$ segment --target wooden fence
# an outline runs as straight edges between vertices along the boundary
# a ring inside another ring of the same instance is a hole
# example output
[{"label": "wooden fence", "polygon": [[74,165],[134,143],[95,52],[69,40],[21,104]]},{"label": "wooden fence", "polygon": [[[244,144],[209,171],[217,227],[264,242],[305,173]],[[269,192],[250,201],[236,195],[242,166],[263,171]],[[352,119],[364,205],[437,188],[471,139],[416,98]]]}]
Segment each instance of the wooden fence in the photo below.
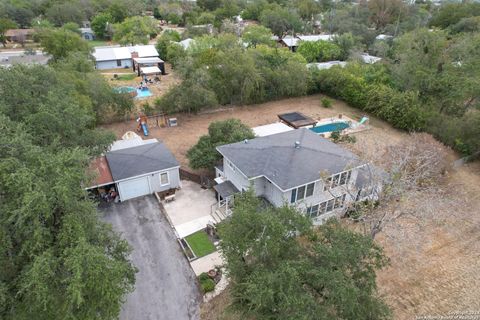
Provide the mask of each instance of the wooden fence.
[{"label": "wooden fence", "polygon": [[202,175],[194,173],[180,167],[179,171],[180,175],[180,179],[193,181],[201,185],[202,187],[209,188],[213,187],[214,183],[213,179],[210,177],[206,175]]}]

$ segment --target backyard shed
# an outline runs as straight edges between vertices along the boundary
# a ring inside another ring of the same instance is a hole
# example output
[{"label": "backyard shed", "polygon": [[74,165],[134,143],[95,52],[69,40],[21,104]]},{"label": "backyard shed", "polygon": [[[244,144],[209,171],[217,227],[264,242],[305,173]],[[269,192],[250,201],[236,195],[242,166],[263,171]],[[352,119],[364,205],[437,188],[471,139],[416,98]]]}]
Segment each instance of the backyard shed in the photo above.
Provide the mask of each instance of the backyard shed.
[{"label": "backyard shed", "polygon": [[166,191],[180,187],[179,164],[173,155],[166,147],[163,143],[157,141],[141,145],[108,152],[106,157],[113,179],[117,186],[121,201],[122,201],[158,192]]},{"label": "backyard shed", "polygon": [[308,126],[316,126],[314,125],[318,122],[312,118],[305,115],[299,112],[290,112],[292,113],[279,114],[278,116],[281,121],[294,128],[295,129]]}]

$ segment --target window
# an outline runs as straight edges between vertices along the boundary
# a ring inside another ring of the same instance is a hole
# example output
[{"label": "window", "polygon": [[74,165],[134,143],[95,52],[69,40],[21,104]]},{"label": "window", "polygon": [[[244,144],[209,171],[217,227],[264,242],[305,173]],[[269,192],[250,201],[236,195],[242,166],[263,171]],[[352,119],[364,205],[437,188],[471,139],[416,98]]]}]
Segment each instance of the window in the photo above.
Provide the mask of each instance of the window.
[{"label": "window", "polygon": [[300,187],[299,186],[297,193],[297,201],[300,200],[304,199],[305,197],[305,191],[306,187],[304,186]]},{"label": "window", "polygon": [[311,217],[312,218],[317,217],[318,215],[319,204],[312,206],[307,208],[307,216]]},{"label": "window", "polygon": [[116,63],[117,61],[117,66],[120,67],[122,66],[121,60],[117,60]]},{"label": "window", "polygon": [[346,171],[348,172],[343,172],[332,176],[326,179],[324,186],[324,191],[325,191],[330,188],[334,188],[338,186],[344,185],[348,183],[351,176],[351,171]]},{"label": "window", "polygon": [[226,160],[228,167],[230,167],[232,170],[233,171],[235,172],[235,167],[231,161],[227,160]]},{"label": "window", "polygon": [[292,189],[291,198],[290,202],[293,203],[299,200],[312,196],[314,191],[314,187],[315,183],[310,183],[310,184],[302,186],[296,189]]},{"label": "window", "polygon": [[319,215],[324,214],[326,210],[327,202],[322,202],[321,204],[320,202],[319,211]]},{"label": "window", "polygon": [[333,210],[334,206],[335,199],[330,199],[332,200],[328,200],[327,205],[326,213],[327,212],[329,212]]},{"label": "window", "polygon": [[306,189],[306,193],[305,197],[309,197],[313,195],[314,189],[315,184],[313,183],[309,184],[308,184]]},{"label": "window", "polygon": [[168,173],[166,172],[160,174],[160,179],[161,185],[165,185],[169,184],[169,180]]}]

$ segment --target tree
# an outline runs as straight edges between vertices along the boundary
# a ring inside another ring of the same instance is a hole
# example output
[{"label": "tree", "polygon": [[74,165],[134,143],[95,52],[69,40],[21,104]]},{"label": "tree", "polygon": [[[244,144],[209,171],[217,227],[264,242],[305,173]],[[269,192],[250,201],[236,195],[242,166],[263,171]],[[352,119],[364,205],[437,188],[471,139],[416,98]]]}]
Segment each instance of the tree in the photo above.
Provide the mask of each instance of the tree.
[{"label": "tree", "polygon": [[86,54],[88,54],[91,50],[88,43],[79,35],[68,30],[62,29],[45,29],[41,31],[40,38],[40,42],[42,47],[44,51],[52,56],[53,60],[58,60],[67,57],[70,53],[75,52],[80,52]]},{"label": "tree", "polygon": [[435,26],[440,28],[445,29],[458,23],[461,19],[471,17],[480,16],[480,4],[475,2],[463,2],[461,3],[446,3],[441,6],[433,15],[429,23],[430,26]]},{"label": "tree", "polygon": [[77,34],[81,35],[81,33],[79,29],[80,28],[78,24],[74,22],[67,22],[69,23],[65,23],[62,27],[62,29],[70,31]]},{"label": "tree", "polygon": [[200,137],[198,143],[188,150],[187,155],[190,165],[193,169],[197,169],[201,168],[212,169],[217,162],[221,159],[221,155],[215,149],[217,146],[242,141],[246,139],[253,139],[255,136],[252,130],[238,119],[228,119],[228,120],[212,122],[209,126],[207,135]]},{"label": "tree", "polygon": [[[363,174],[368,186],[363,192],[370,192],[375,201],[367,201],[354,204],[354,211],[349,214],[363,224],[365,233],[373,239],[388,226],[399,222],[401,218],[408,216],[419,221],[426,218],[423,212],[418,212],[410,207],[402,205],[407,200],[406,196],[408,192],[417,191],[435,190],[444,175],[447,165],[447,154],[442,144],[426,133],[415,133],[408,139],[396,145],[392,145],[383,153],[372,156],[372,161],[382,166],[384,170],[369,165]],[[373,187],[382,184],[381,188]]]},{"label": "tree", "polygon": [[108,34],[108,25],[113,23],[114,20],[110,13],[106,12],[102,12],[104,13],[100,13],[93,18],[91,23],[91,27],[94,32],[96,37],[102,39],[103,39],[107,38]]},{"label": "tree", "polygon": [[243,33],[242,38],[243,42],[247,44],[250,47],[255,47],[259,44],[264,44],[269,46],[273,46],[275,42],[272,38],[273,36],[272,32],[267,28],[262,26],[253,25],[246,27]]},{"label": "tree", "polygon": [[226,261],[226,268],[231,281],[231,293],[234,305],[248,316],[261,319],[386,319],[389,314],[387,306],[376,296],[375,271],[385,266],[389,260],[383,255],[382,249],[369,238],[349,230],[332,220],[321,226],[316,230],[311,230],[311,221],[293,207],[286,205],[280,208],[266,206],[250,190],[237,196],[231,217],[218,226],[222,253]]},{"label": "tree", "polygon": [[165,59],[167,56],[167,50],[169,46],[170,46],[172,42],[178,42],[182,39],[180,35],[177,31],[173,30],[165,30],[160,36],[157,41],[156,48],[159,54],[159,56]]},{"label": "tree", "polygon": [[312,20],[315,15],[319,13],[320,13],[320,6],[318,2],[314,0],[296,0],[295,2],[295,6],[301,18],[305,20]]},{"label": "tree", "polygon": [[134,17],[126,18],[123,22],[114,25],[114,33],[113,40],[123,45],[147,44],[150,38],[150,34],[155,33],[155,28],[152,21],[149,17],[142,17],[136,16]]},{"label": "tree", "polygon": [[302,23],[300,17],[294,12],[288,10],[277,5],[270,8],[264,10],[260,16],[260,22],[266,27],[270,29],[273,33],[275,35],[282,38],[286,33],[291,32],[295,33],[301,31],[302,27]]},{"label": "tree", "polygon": [[401,18],[406,12],[405,4],[400,0],[372,0],[368,2],[368,6],[370,13],[370,20],[374,23],[377,30],[378,30],[384,27],[388,24],[396,20]]},{"label": "tree", "polygon": [[51,6],[45,13],[45,17],[56,26],[60,27],[66,23],[70,22],[74,22],[78,24],[86,19],[85,12],[80,3],[76,1],[71,1],[73,2],[56,3]]},{"label": "tree", "polygon": [[45,66],[16,66],[0,71],[0,81],[6,90],[0,97],[0,130],[4,133],[0,138],[0,210],[2,214],[0,221],[0,302],[0,319],[117,319],[125,295],[132,291],[136,270],[129,261],[129,245],[113,232],[111,228],[99,220],[96,205],[88,199],[84,186],[91,182],[86,173],[90,157],[102,154],[114,139],[113,135],[94,128],[95,117],[92,108],[91,97],[81,90],[81,79],[76,79],[74,74],[61,71]]},{"label": "tree", "polygon": [[343,34],[335,37],[333,41],[341,50],[341,54],[339,57],[340,60],[347,60],[349,57],[351,52],[358,44],[358,40],[350,33],[345,33]]},{"label": "tree", "polygon": [[199,0],[197,3],[199,7],[207,11],[213,11],[217,9],[221,5],[222,1],[220,0]]},{"label": "tree", "polygon": [[339,46],[332,42],[328,41],[321,40],[313,42],[309,41],[302,41],[298,47],[297,52],[301,54],[308,62],[321,62],[325,61],[338,60],[342,56],[342,52]]},{"label": "tree", "polygon": [[0,41],[3,45],[5,48],[6,44],[6,41],[5,32],[10,29],[13,29],[17,27],[17,24],[13,21],[9,19],[4,18],[0,18]]}]

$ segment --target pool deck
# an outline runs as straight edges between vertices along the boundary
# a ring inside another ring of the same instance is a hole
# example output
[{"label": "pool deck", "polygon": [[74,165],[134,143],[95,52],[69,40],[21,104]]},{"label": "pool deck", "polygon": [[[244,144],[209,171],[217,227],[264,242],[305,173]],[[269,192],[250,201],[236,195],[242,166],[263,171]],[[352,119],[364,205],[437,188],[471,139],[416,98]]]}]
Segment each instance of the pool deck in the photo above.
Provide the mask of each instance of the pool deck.
[{"label": "pool deck", "polygon": [[[323,125],[332,123],[337,122],[346,122],[350,123],[352,127],[346,129],[342,131],[342,133],[347,134],[352,134],[363,131],[371,129],[370,125],[368,124],[368,120],[363,124],[359,124],[359,121],[353,119],[347,116],[343,115],[339,115],[334,117],[319,119],[316,125]],[[328,138],[331,136],[331,132],[327,132],[325,133],[321,133],[320,135],[326,138]]]}]

